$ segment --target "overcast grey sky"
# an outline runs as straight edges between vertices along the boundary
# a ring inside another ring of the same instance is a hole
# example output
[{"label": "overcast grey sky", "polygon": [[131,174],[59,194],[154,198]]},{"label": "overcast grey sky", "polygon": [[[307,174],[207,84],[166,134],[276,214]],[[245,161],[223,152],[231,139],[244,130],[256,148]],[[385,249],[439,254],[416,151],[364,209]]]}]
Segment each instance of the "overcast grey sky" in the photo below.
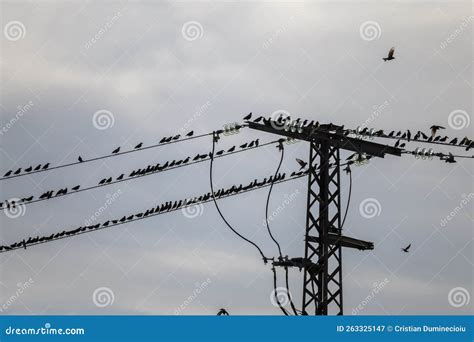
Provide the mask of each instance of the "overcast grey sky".
[{"label": "overcast grey sky", "polygon": [[[408,128],[427,132],[432,123],[446,126],[445,135],[472,138],[472,2],[397,1],[272,3],[268,2],[110,2],[99,4],[82,1],[1,1],[1,97],[0,172],[45,162],[57,165],[110,153],[117,145],[126,151],[140,142],[150,146],[166,136],[189,130],[205,133],[241,119],[245,114],[266,115],[282,109],[295,116],[354,127],[361,125],[387,130]],[[214,314],[223,306],[232,314],[281,314],[271,302],[272,274],[254,249],[229,232],[212,205],[206,203],[192,219],[180,211],[89,234],[0,255],[2,314],[177,314]],[[375,243],[373,252],[343,250],[345,313],[372,314],[466,314],[472,312],[473,257],[473,203],[462,199],[473,193],[473,162],[467,159],[451,165],[440,161],[388,156],[353,169],[354,184],[345,233]],[[104,205],[99,222],[142,210],[163,201],[190,197],[209,191],[208,162],[183,168],[62,198],[28,205],[20,217],[0,216],[2,246],[31,235],[46,235],[81,225]],[[115,176],[138,167],[211,150],[209,137],[83,165],[0,182],[1,200],[33,194],[72,185],[93,186],[103,177]],[[270,209],[284,208],[270,224],[286,255],[297,257],[303,254],[306,196],[305,178],[275,186]],[[219,201],[227,218],[242,233],[253,238],[269,256],[278,253],[263,225],[266,189]],[[279,152],[272,146],[215,160],[215,187],[243,183],[272,174],[278,163]],[[298,167],[294,158],[307,159],[307,143],[288,144],[282,170],[290,173]],[[262,143],[276,137],[246,130],[220,140],[219,146],[228,147],[259,137]],[[294,269],[289,280],[293,299],[301,306],[302,276]],[[375,217],[361,214],[360,205],[367,198],[378,205]],[[394,45],[396,60],[385,63],[382,59]],[[347,203],[348,178],[343,175],[343,208]],[[94,121],[94,113],[103,110],[110,121]],[[399,250],[411,242],[412,248],[407,255]],[[456,212],[447,224],[441,223],[452,211]],[[473,154],[459,148],[458,154]],[[410,142],[411,149],[421,146]],[[380,290],[374,295],[374,283]]]}]

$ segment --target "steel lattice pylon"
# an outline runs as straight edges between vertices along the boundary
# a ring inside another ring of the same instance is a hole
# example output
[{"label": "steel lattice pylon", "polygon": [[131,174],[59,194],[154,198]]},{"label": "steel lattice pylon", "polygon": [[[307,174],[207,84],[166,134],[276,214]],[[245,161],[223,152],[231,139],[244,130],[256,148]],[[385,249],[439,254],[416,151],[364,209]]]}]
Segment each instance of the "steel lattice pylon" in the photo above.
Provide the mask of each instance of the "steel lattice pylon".
[{"label": "steel lattice pylon", "polygon": [[312,141],[310,145],[307,208],[305,243],[305,260],[310,261],[304,268],[303,298],[302,309],[305,314],[325,315],[330,314],[343,315],[342,288],[341,244],[330,244],[328,234],[341,236],[340,193],[340,182],[339,149],[324,142],[318,142]]}]

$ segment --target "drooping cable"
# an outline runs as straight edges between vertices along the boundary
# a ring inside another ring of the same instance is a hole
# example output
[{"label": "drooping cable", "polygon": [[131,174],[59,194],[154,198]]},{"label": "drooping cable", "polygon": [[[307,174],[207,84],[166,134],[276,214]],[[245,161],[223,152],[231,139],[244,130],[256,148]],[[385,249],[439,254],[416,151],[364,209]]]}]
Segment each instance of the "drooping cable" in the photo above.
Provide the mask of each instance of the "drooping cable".
[{"label": "drooping cable", "polygon": [[277,281],[277,279],[275,267],[272,267],[273,275],[273,279],[274,289],[273,294],[276,301],[276,302],[283,313],[287,316],[289,316],[289,314],[285,308],[282,305],[278,296]]},{"label": "drooping cable", "polygon": [[218,135],[213,131],[212,140],[212,149],[210,163],[210,180],[211,196],[213,200],[215,206],[220,216],[229,229],[235,234],[242,239],[255,247],[258,251],[262,257],[264,263],[267,263],[267,259],[258,245],[254,242],[245,237],[235,230],[226,219],[222,213],[217,203],[215,196],[213,182],[213,165],[215,148],[216,140],[218,139]]},{"label": "drooping cable", "polygon": [[352,173],[349,166],[347,168],[349,176],[349,187],[348,198],[345,212],[342,223],[340,229],[342,229],[346,220],[350,204],[352,189]]}]

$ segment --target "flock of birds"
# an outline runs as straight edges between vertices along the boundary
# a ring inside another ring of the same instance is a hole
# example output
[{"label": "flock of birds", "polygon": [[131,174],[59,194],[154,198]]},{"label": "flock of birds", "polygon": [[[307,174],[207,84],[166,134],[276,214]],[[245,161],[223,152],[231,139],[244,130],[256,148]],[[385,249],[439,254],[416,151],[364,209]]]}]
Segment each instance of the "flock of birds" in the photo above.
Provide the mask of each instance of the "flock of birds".
[{"label": "flock of birds", "polygon": [[[127,177],[124,172],[117,177],[108,176],[101,179],[96,186],[106,185],[121,181],[125,179],[142,176],[159,172],[176,167],[188,164],[191,162],[197,162],[212,158],[212,153],[211,152],[204,154],[198,154],[193,157],[187,157],[183,159],[167,161],[163,164],[158,163],[154,165],[149,165],[143,168],[132,170]],[[70,188],[68,187],[62,188],[58,190],[50,190],[46,191],[37,198],[37,200],[45,200],[75,192],[80,190],[80,185],[77,185]],[[258,138],[238,146],[236,145],[224,150],[224,149],[215,152],[215,156],[219,156],[241,150],[254,148],[258,147],[260,143]],[[36,198],[33,195],[28,197],[24,197],[17,201],[13,200],[6,200],[0,203],[0,210],[4,209],[9,210],[20,204],[24,204],[32,201]],[[143,144],[140,143],[137,148],[140,148]]]},{"label": "flock of birds", "polygon": [[[0,252],[21,248],[26,248],[30,245],[47,242],[53,240],[71,236],[89,231],[101,229],[111,226],[122,224],[126,222],[177,210],[181,209],[188,206],[211,201],[213,196],[210,191],[200,196],[182,200],[170,201],[156,205],[157,206],[135,214],[125,215],[119,219],[114,219],[92,225],[83,226],[70,230],[64,230],[58,233],[54,233],[48,236],[43,236],[29,237],[13,244],[0,246]],[[222,188],[213,194],[216,199],[230,196],[287,180],[300,177],[308,173],[305,171],[294,171],[289,178],[285,173],[279,173],[270,177],[266,177],[261,180],[256,179],[244,186],[243,184],[233,185],[227,189]]]}]

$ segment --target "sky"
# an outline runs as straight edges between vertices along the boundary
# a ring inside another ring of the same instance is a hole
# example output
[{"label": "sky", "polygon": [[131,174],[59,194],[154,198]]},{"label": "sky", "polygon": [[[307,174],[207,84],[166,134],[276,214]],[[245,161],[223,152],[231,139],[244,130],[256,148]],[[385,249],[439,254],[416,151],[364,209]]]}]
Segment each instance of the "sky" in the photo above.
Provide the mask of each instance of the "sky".
[{"label": "sky", "polygon": [[[208,133],[240,120],[249,113],[268,116],[277,111],[286,111],[293,117],[355,127],[429,132],[431,124],[444,125],[443,135],[472,138],[472,5],[470,1],[258,2],[139,2],[111,1],[98,4],[91,1],[2,1],[0,19],[2,34],[0,38],[0,172],[48,162],[53,166],[106,155],[119,146],[126,152],[142,141],[145,146],[154,145],[163,137],[194,130],[195,134]],[[231,233],[211,203],[80,236],[0,254],[0,308],[3,314],[75,314],[214,315],[222,307],[233,315],[281,315],[272,298],[273,284],[271,265],[264,265],[256,249]],[[366,165],[352,168],[353,189],[343,234],[375,243],[374,251],[343,250],[344,313],[348,315],[472,314],[473,254],[473,162],[462,158],[454,164],[405,156],[374,158]],[[93,217],[98,223],[141,211],[162,202],[198,196],[209,191],[209,162],[186,167],[22,207],[19,215],[0,214],[0,245],[9,244],[32,235],[46,235],[83,225]],[[210,136],[162,147],[0,182],[1,200],[37,196],[48,190],[77,185],[94,187],[101,179],[159,162],[209,152],[213,145]],[[274,186],[270,202],[271,227],[286,256],[303,257],[306,210],[307,180],[303,178]],[[257,243],[267,256],[277,256],[277,250],[264,225],[267,188],[217,201],[225,217],[237,230]],[[226,187],[273,175],[279,162],[279,151],[272,145],[215,160],[214,187]],[[226,148],[259,138],[262,144],[277,137],[245,128],[237,134],[222,136],[216,148]],[[300,168],[294,159],[308,160],[308,144],[302,141],[286,145],[282,171],[288,173]],[[302,273],[295,269],[290,271],[290,293],[297,306],[301,307]],[[472,150],[434,145],[435,152],[453,151],[461,155],[472,155]],[[341,175],[343,209],[348,202],[349,178]],[[395,46],[395,60],[383,62],[390,48]],[[405,148],[413,150],[424,145],[411,142]],[[279,270],[279,287],[283,286],[283,271]],[[411,243],[409,254],[400,250]],[[344,160],[350,153],[342,150]]]}]

